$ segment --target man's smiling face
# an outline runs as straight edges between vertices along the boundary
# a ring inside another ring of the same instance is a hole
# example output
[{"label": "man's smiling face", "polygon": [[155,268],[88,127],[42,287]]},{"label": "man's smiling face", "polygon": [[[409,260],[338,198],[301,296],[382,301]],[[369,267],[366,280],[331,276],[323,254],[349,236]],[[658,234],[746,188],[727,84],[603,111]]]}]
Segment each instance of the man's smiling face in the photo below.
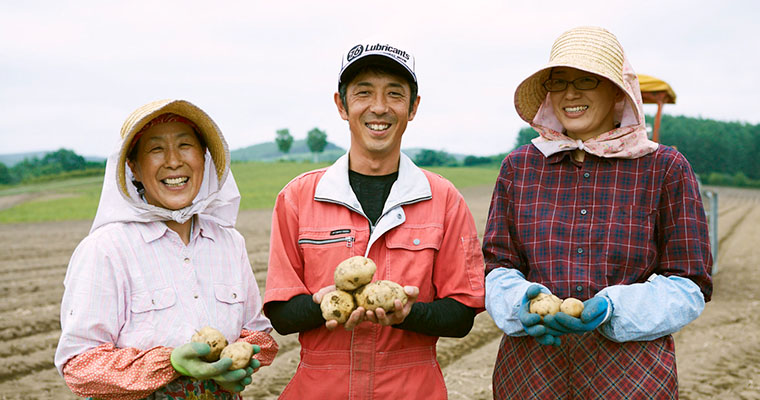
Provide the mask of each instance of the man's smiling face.
[{"label": "man's smiling face", "polygon": [[[357,151],[371,158],[379,158],[400,152],[401,139],[408,122],[414,119],[417,107],[417,99],[412,99],[409,83],[401,76],[371,70],[358,73],[347,86],[346,95],[346,108],[336,99],[341,117],[349,122],[352,152]],[[410,111],[411,103],[415,104]]]}]

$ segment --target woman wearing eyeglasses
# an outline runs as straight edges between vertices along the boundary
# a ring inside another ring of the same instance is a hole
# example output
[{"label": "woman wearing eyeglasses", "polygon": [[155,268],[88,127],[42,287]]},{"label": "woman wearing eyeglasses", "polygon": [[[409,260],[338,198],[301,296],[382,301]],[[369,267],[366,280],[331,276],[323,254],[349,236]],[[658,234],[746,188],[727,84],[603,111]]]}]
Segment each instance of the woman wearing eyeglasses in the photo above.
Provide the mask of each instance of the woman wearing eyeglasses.
[{"label": "woman wearing eyeglasses", "polygon": [[[712,293],[711,259],[707,226],[697,182],[689,163],[675,149],[652,142],[647,137],[638,80],[615,36],[602,28],[582,27],[563,33],[553,44],[549,63],[519,84],[515,94],[516,112],[540,134],[532,142],[513,151],[504,159],[494,190],[483,245],[486,267],[486,309],[504,333],[493,374],[493,390],[495,399],[545,398],[550,399],[678,398],[674,341],[671,335],[699,316]],[[529,302],[541,292],[584,301],[584,312],[577,318],[563,312],[543,317],[529,312]]]}]

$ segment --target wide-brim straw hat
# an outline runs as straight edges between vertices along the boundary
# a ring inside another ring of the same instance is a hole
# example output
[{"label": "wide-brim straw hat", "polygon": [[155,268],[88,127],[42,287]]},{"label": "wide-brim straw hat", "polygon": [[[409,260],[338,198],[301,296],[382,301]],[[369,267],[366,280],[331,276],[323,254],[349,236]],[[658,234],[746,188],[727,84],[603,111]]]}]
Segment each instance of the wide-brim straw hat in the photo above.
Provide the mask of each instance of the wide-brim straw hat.
[{"label": "wide-brim straw hat", "polygon": [[[516,90],[514,100],[516,109],[521,118],[531,124],[548,92],[542,85],[549,77],[553,67],[569,67],[589,72],[604,77],[619,87],[626,95],[632,105],[636,104],[634,96],[624,83],[623,74],[623,69],[625,57],[622,47],[616,37],[607,30],[597,27],[578,27],[565,32],[557,38],[552,47],[548,64],[543,67],[519,84]],[[633,107],[635,113],[639,114],[637,108]]]},{"label": "wide-brim straw hat", "polygon": [[199,128],[199,132],[209,151],[213,160],[220,185],[224,182],[229,166],[230,155],[227,143],[215,122],[202,110],[190,102],[183,100],[165,99],[146,104],[131,113],[122,126],[120,133],[122,140],[117,168],[117,177],[120,190],[125,194],[129,193],[127,189],[127,181],[125,172],[127,157],[136,134],[148,123],[155,118],[166,113],[172,113],[183,117],[193,122]]}]

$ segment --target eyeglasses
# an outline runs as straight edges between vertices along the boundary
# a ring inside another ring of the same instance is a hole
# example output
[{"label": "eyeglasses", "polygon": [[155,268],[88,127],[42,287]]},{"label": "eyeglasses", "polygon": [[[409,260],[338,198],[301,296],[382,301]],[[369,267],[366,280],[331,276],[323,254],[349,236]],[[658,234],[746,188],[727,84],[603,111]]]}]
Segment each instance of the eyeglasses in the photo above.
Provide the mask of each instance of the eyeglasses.
[{"label": "eyeglasses", "polygon": [[560,79],[548,79],[543,83],[543,87],[550,92],[557,92],[565,90],[570,82],[577,90],[589,90],[594,89],[600,84],[600,79],[592,76],[584,76],[571,81]]}]

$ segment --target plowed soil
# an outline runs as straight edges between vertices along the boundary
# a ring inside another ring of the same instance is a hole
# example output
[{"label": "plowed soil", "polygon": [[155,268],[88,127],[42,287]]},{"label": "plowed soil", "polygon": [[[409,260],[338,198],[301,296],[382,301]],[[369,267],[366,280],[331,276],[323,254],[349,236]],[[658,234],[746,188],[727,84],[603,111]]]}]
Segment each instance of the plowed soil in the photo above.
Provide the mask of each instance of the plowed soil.
[{"label": "plowed soil", "polygon": [[[760,399],[760,301],[760,191],[719,188],[711,188],[719,193],[719,247],[718,272],[714,277],[714,297],[700,317],[675,335],[679,378],[680,398],[685,399]],[[60,332],[59,309],[67,263],[76,245],[88,233],[90,221],[0,225],[0,399],[75,399],[53,366],[53,356]],[[444,372],[450,399],[491,399],[491,372],[501,334],[486,313],[480,313],[470,335],[462,339],[440,339],[438,356]],[[281,336],[274,333],[281,350],[272,365],[259,371],[244,393],[246,399],[275,399],[295,371],[299,357],[299,347],[296,335]],[[246,238],[249,255],[262,292],[265,281],[271,211],[243,211],[238,220],[238,228]],[[466,188],[463,193],[482,232],[485,223],[492,186]],[[25,200],[14,198],[12,203]]]}]

